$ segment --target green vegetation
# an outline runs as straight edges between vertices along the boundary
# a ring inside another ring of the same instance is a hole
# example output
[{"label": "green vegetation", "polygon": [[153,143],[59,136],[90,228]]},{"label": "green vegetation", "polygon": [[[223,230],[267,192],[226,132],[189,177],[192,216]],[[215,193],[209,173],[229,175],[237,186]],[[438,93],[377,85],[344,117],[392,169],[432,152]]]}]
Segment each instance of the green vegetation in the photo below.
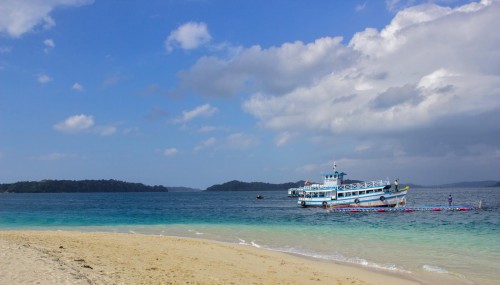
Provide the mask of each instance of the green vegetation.
[{"label": "green vegetation", "polygon": [[149,186],[139,183],[132,183],[114,180],[82,180],[78,181],[66,180],[42,180],[44,181],[34,182],[30,181],[7,184],[0,184],[0,193],[4,192],[11,193],[67,193],[80,192],[84,193],[99,192],[168,192],[167,188],[163,186]]},{"label": "green vegetation", "polygon": [[[277,184],[268,183],[260,182],[244,182],[233,180],[234,181],[227,182],[223,184],[218,184],[207,188],[206,191],[285,191],[291,188],[296,188],[304,186],[305,181],[292,182]],[[345,184],[352,183],[362,182],[361,181],[355,180],[345,180]],[[313,184],[316,182],[312,182]]]},{"label": "green vegetation", "polygon": [[290,189],[288,188],[298,187],[304,183],[299,181],[294,183],[292,182],[280,184],[275,184],[259,182],[244,182],[233,180],[223,184],[219,184],[208,187],[205,191],[264,191],[262,190],[268,191],[275,190],[280,191]]}]

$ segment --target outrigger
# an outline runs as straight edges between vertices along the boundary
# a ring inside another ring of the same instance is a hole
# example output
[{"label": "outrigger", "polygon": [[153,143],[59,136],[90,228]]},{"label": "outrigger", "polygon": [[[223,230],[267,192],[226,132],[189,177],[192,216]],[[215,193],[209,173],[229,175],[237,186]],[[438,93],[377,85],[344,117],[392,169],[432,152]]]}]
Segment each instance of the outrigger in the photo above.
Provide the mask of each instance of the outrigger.
[{"label": "outrigger", "polygon": [[464,211],[477,210],[481,209],[481,201],[479,201],[477,205],[468,205],[446,206],[413,206],[409,207],[407,206],[403,207],[385,208],[376,207],[368,208],[329,208],[328,211],[333,212],[403,212],[426,211],[431,211],[435,212],[446,211]]}]

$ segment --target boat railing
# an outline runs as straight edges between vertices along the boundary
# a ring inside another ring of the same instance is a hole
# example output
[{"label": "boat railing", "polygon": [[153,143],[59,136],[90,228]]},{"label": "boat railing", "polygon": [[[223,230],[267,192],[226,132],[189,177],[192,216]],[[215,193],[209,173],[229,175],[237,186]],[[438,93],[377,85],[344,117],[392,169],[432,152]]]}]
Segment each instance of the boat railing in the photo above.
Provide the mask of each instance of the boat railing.
[{"label": "boat railing", "polygon": [[373,181],[361,182],[357,183],[347,184],[335,186],[326,186],[322,184],[314,184],[306,185],[298,189],[300,189],[304,191],[319,191],[334,190],[341,191],[361,189],[372,188],[383,187],[387,185],[390,185],[390,181],[378,180]]},{"label": "boat railing", "polygon": [[348,184],[338,186],[337,190],[352,190],[366,188],[373,188],[383,186],[390,185],[389,181],[380,180],[376,180],[374,181],[364,182]]}]

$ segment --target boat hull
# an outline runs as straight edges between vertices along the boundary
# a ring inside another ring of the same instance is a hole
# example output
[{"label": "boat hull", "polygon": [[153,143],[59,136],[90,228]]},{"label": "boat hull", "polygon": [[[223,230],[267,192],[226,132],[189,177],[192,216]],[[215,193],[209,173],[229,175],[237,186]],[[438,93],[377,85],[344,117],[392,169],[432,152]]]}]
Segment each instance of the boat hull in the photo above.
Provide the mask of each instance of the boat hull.
[{"label": "boat hull", "polygon": [[355,207],[360,208],[388,207],[392,207],[403,206],[406,204],[406,197],[407,191],[394,192],[390,191],[386,191],[373,195],[369,195],[354,197],[348,197],[336,199],[325,197],[318,197],[312,198],[300,197],[298,203],[300,205],[303,207],[320,207],[343,208]]}]

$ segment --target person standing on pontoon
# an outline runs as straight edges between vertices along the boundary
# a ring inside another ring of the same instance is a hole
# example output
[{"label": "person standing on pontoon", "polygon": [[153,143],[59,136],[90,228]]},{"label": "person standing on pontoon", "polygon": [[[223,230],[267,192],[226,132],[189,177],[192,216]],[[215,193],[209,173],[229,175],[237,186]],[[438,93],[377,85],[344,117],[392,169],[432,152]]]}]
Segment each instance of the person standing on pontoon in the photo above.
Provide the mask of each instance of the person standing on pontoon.
[{"label": "person standing on pontoon", "polygon": [[448,197],[448,202],[450,207],[452,204],[452,196],[451,193]]}]

